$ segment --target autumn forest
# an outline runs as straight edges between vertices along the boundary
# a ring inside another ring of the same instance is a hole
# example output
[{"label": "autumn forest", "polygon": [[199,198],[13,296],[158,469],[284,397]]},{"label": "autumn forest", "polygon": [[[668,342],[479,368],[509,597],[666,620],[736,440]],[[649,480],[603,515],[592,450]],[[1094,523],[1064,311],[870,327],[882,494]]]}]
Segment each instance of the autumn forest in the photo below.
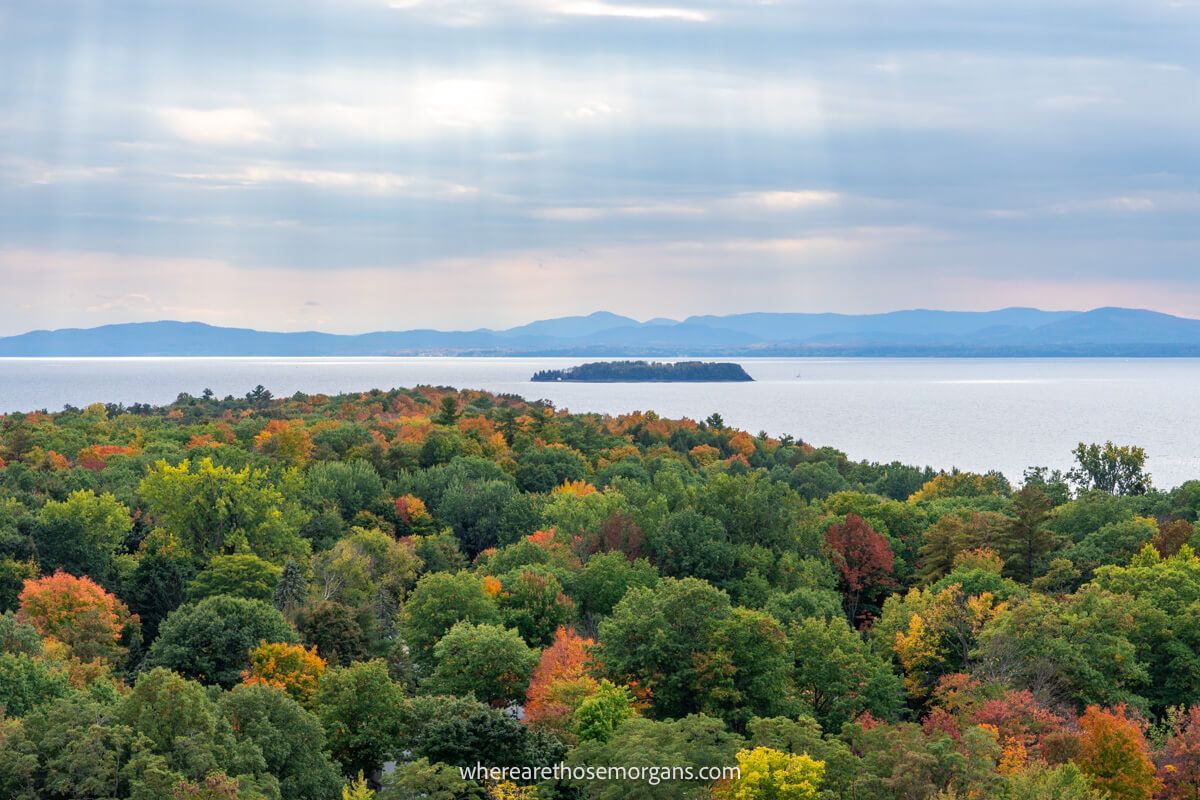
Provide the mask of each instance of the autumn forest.
[{"label": "autumn forest", "polygon": [[[683,800],[1197,800],[1200,790],[1200,480],[1159,491],[1146,472],[1144,451],[1133,445],[1080,443],[1067,473],[1033,466],[1020,478],[855,461],[833,448],[733,429],[716,412],[705,421],[570,413],[513,396],[430,387],[279,399],[261,386],[241,397],[184,394],[167,407],[102,405],[0,417],[0,797],[16,800],[418,800]],[[715,780],[473,779],[459,769],[476,766],[738,766],[741,774]]]}]

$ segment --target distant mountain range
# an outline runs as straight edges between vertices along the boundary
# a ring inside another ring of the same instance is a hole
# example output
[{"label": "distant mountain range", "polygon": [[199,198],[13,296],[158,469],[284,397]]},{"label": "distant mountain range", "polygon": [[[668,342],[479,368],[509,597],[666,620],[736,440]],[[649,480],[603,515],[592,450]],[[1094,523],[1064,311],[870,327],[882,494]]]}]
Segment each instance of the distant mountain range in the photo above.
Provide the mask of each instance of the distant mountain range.
[{"label": "distant mountain range", "polygon": [[271,332],[171,321],[109,325],[94,328],[36,331],[0,339],[0,356],[384,356],[388,355],[537,356],[1041,356],[1200,356],[1200,321],[1138,309],[1102,308],[1084,312],[1008,308],[989,312],[912,310],[863,315],[791,313],[752,313],[721,316],[693,316],[681,321],[660,319],[643,322],[607,312],[537,321],[505,330],[442,331],[425,329],[344,335],[315,332]]}]

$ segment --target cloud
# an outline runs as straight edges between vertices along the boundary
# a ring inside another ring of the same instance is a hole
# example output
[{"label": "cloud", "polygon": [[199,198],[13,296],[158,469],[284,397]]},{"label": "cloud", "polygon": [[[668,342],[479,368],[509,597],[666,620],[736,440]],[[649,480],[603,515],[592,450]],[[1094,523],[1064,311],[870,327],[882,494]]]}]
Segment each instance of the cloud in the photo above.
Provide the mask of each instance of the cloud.
[{"label": "cloud", "polygon": [[92,181],[115,177],[119,172],[118,167],[62,164],[53,164],[43,160],[15,159],[0,160],[0,174],[13,182],[27,185],[44,186]]},{"label": "cloud", "polygon": [[736,203],[772,211],[788,211],[827,206],[838,202],[841,196],[838,192],[819,190],[800,190],[786,191],[775,190],[771,191],[749,192],[738,195],[732,200]]},{"label": "cloud", "polygon": [[1036,207],[990,209],[985,213],[992,218],[1017,220],[1043,218],[1057,216],[1065,217],[1076,216],[1135,216],[1159,214],[1200,214],[1200,192],[1151,190],[1131,190],[1127,193],[1096,197],[1077,197]]},{"label": "cloud", "polygon": [[[219,321],[352,328],[394,320],[396,297],[420,296],[419,323],[459,327],[610,306],[655,315],[801,305],[852,310],[905,304],[968,306],[1006,282],[1025,291],[1069,292],[1070,278],[1119,304],[1121,279],[1146,281],[1145,299],[1173,305],[1197,278],[1200,169],[1193,151],[1200,120],[1200,59],[1193,42],[1200,8],[1150,0],[972,3],[957,0],[764,2],[725,0],[287,0],[132,3],[115,0],[93,14],[65,15],[56,3],[26,3],[0,26],[0,70],[18,77],[0,95],[0,240],[9,248],[0,275],[12,325],[192,311]],[[276,309],[267,276],[288,286]],[[1055,305],[1054,296],[1033,294],[1015,302]],[[82,254],[75,272],[53,253]]]},{"label": "cloud", "polygon": [[209,109],[171,107],[156,109],[155,113],[168,130],[179,137],[201,144],[229,144],[261,142],[268,140],[272,126],[270,120],[260,113],[248,108],[233,107]]},{"label": "cloud", "polygon": [[400,194],[419,197],[458,197],[474,195],[478,192],[477,188],[440,180],[383,172],[359,171],[345,171],[294,167],[286,165],[266,163],[248,166],[231,172],[197,173],[175,173],[172,177],[220,187],[245,187],[267,185],[290,185],[310,187],[314,189],[375,194]]},{"label": "cloud", "polygon": [[773,190],[757,192],[744,192],[714,197],[695,197],[684,200],[668,200],[649,198],[624,198],[604,206],[565,206],[536,208],[531,212],[536,218],[555,221],[580,223],[607,219],[644,217],[659,218],[669,217],[688,218],[754,214],[792,214],[831,206],[845,199],[838,191],[807,190]]},{"label": "cloud", "polygon": [[[891,286],[890,303],[907,278],[876,266],[889,249],[918,235],[914,231],[819,232],[807,237],[620,243],[599,247],[551,247],[477,256],[430,259],[422,262],[316,271],[284,266],[248,268],[224,259],[135,256],[112,252],[0,248],[0,292],[15,308],[28,298],[32,307],[6,315],[0,334],[38,328],[163,319],[202,320],[216,324],[285,330],[316,325],[342,332],[425,327],[441,328],[513,325],[553,313],[588,313],[602,307],[642,316],[683,316],[723,308],[778,310],[835,302],[855,280],[871,275],[871,294]],[[458,298],[454,317],[439,303],[403,303],[403,317],[397,317],[400,298],[439,297],[450,286]],[[137,286],[137,294],[113,296],[112,286]],[[754,280],[729,281],[734,270],[753,272]],[[38,304],[39,298],[53,295],[53,306]],[[314,296],[322,297],[320,307],[310,305]]]},{"label": "cloud", "polygon": [[511,21],[523,18],[542,19],[561,17],[587,17],[653,21],[661,20],[700,23],[711,21],[711,13],[693,7],[647,4],[632,2],[608,2],[604,0],[435,0],[384,0],[388,8],[398,11],[419,14],[425,19],[449,26],[476,26],[501,21]]},{"label": "cloud", "polygon": [[605,17],[618,17],[649,20],[658,20],[662,19],[701,23],[710,21],[710,15],[701,11],[679,7],[620,4],[590,0],[568,0],[564,2],[555,2],[550,4],[550,8],[560,14],[571,15]]}]

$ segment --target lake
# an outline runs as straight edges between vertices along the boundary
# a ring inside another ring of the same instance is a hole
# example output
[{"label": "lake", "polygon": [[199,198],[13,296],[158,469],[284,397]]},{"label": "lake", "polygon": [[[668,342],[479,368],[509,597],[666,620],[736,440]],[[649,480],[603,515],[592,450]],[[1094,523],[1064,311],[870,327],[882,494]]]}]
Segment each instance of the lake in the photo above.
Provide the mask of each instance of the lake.
[{"label": "lake", "polygon": [[1017,480],[1026,466],[1070,467],[1070,451],[1078,441],[1112,441],[1146,447],[1155,484],[1164,488],[1200,476],[1200,359],[737,359],[756,382],[712,384],[600,384],[530,383],[529,378],[536,370],[567,367],[587,359],[569,358],[149,358],[65,359],[0,359],[0,412],[82,406],[95,401],[167,403],[184,391],[198,395],[206,386],[220,395],[242,395],[261,382],[279,397],[297,392],[328,393],[429,384],[481,389],[547,399],[562,409],[614,413],[652,409],[665,416],[702,419],[716,410],[728,424],[756,433],[789,434],[815,444],[836,446],[854,458],[973,470],[999,469]]}]

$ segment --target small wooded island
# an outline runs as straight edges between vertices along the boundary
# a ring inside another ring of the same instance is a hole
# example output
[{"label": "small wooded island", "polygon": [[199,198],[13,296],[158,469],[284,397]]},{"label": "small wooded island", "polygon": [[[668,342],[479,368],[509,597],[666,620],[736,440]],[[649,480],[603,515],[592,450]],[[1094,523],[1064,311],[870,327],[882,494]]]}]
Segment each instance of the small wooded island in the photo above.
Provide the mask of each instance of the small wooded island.
[{"label": "small wooded island", "polygon": [[530,381],[537,382],[571,381],[576,382],[745,382],[754,380],[739,364],[728,362],[703,362],[695,361],[670,363],[626,360],[626,361],[597,362],[587,363],[561,370],[543,370],[534,374]]}]

